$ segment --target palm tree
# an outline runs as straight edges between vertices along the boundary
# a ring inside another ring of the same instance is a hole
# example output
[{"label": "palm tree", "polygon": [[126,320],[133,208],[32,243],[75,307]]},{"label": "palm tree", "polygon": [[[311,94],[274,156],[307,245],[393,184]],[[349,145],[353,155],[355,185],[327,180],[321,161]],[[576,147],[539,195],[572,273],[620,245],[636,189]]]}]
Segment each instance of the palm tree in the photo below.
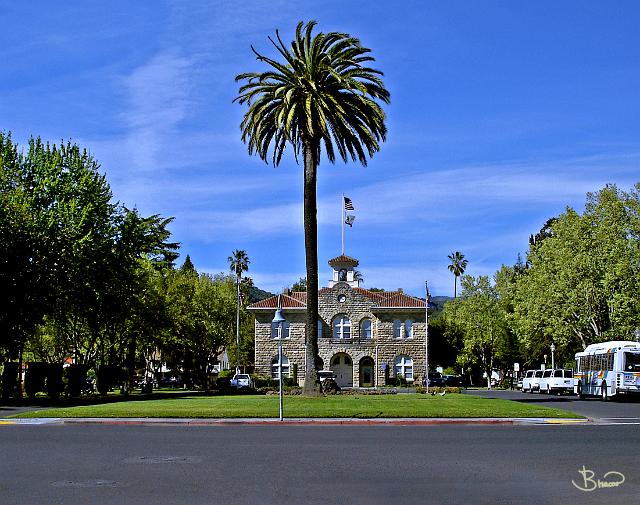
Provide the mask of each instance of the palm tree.
[{"label": "palm tree", "polygon": [[457,280],[464,272],[468,264],[468,260],[465,259],[463,254],[458,251],[456,251],[447,257],[452,262],[448,265],[448,269],[454,274],[454,298],[458,297],[457,296]]},{"label": "palm tree", "polygon": [[236,374],[240,371],[239,365],[240,359],[240,340],[239,336],[240,330],[240,288],[242,273],[248,271],[248,266],[250,262],[245,250],[236,250],[233,251],[232,255],[228,257],[231,272],[235,274],[236,278],[237,311],[236,316],[236,335],[237,357]]},{"label": "palm tree", "polygon": [[304,225],[306,258],[307,300],[305,394],[318,394],[321,388],[316,369],[319,363],[317,333],[318,301],[317,216],[316,190],[317,170],[323,148],[328,161],[334,163],[337,155],[345,161],[349,158],[366,166],[367,158],[379,150],[379,142],[386,139],[385,114],[379,102],[389,103],[390,96],[381,79],[382,72],[366,66],[373,59],[368,48],[363,47],[359,40],[347,34],[334,32],[312,34],[316,21],[298,24],[290,48],[285,45],[276,29],[276,40],[269,39],[281,57],[281,61],[274,60],[252,49],[258,60],[270,67],[265,72],[239,74],[235,81],[243,81],[236,102],[249,105],[241,124],[242,138],[248,146],[249,154],[256,154],[267,163],[270,152],[273,165],[279,165],[286,146],[290,144],[297,162],[302,156],[304,167]]}]

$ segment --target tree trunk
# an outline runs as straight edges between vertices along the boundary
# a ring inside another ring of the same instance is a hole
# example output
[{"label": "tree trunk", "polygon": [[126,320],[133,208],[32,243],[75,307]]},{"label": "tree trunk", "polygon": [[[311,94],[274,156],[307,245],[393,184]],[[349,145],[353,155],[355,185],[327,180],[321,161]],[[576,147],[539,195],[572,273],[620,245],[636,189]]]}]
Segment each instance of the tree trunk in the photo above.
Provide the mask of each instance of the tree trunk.
[{"label": "tree trunk", "polygon": [[317,371],[317,365],[319,361],[317,336],[318,332],[318,269],[317,236],[317,210],[316,191],[317,169],[318,160],[315,159],[315,150],[310,142],[305,142],[304,149],[304,226],[306,261],[307,289],[307,297],[305,351],[306,360],[304,392],[305,395],[317,395],[321,393],[320,383]]}]

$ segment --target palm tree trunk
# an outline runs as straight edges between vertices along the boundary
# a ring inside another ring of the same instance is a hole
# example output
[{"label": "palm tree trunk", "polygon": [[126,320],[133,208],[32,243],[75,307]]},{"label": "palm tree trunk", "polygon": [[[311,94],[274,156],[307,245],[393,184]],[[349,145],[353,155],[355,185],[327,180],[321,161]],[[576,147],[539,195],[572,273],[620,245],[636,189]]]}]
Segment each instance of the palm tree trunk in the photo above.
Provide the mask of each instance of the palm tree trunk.
[{"label": "palm tree trunk", "polygon": [[318,301],[318,264],[317,241],[317,205],[316,196],[317,162],[315,158],[315,150],[310,142],[305,142],[304,149],[304,224],[307,284],[306,339],[305,354],[306,358],[304,395],[320,395],[320,383],[317,372],[317,364],[319,360],[317,335]]},{"label": "palm tree trunk", "polygon": [[457,276],[454,275],[454,299],[457,298]]}]

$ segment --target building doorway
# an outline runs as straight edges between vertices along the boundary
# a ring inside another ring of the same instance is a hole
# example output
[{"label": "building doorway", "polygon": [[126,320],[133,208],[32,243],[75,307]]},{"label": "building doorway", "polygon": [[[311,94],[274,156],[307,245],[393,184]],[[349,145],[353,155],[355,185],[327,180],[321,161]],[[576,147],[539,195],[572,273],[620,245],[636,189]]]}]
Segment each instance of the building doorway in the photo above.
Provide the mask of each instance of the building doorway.
[{"label": "building doorway", "polygon": [[374,370],[375,368],[373,359],[370,357],[365,357],[360,360],[359,369],[359,381],[360,387],[375,387]]},{"label": "building doorway", "polygon": [[342,388],[347,387],[353,387],[353,364],[351,358],[345,353],[338,353],[332,357],[330,369],[336,374],[336,382],[338,386]]}]

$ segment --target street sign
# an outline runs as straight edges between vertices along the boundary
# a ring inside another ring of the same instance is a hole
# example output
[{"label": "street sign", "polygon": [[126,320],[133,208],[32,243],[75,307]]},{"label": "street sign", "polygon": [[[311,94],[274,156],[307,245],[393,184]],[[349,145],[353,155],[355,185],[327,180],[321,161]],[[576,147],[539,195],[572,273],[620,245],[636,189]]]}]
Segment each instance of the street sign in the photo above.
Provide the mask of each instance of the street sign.
[{"label": "street sign", "polygon": [[514,363],[513,368],[513,369],[515,372],[519,372],[520,371],[520,367],[519,363]]}]

